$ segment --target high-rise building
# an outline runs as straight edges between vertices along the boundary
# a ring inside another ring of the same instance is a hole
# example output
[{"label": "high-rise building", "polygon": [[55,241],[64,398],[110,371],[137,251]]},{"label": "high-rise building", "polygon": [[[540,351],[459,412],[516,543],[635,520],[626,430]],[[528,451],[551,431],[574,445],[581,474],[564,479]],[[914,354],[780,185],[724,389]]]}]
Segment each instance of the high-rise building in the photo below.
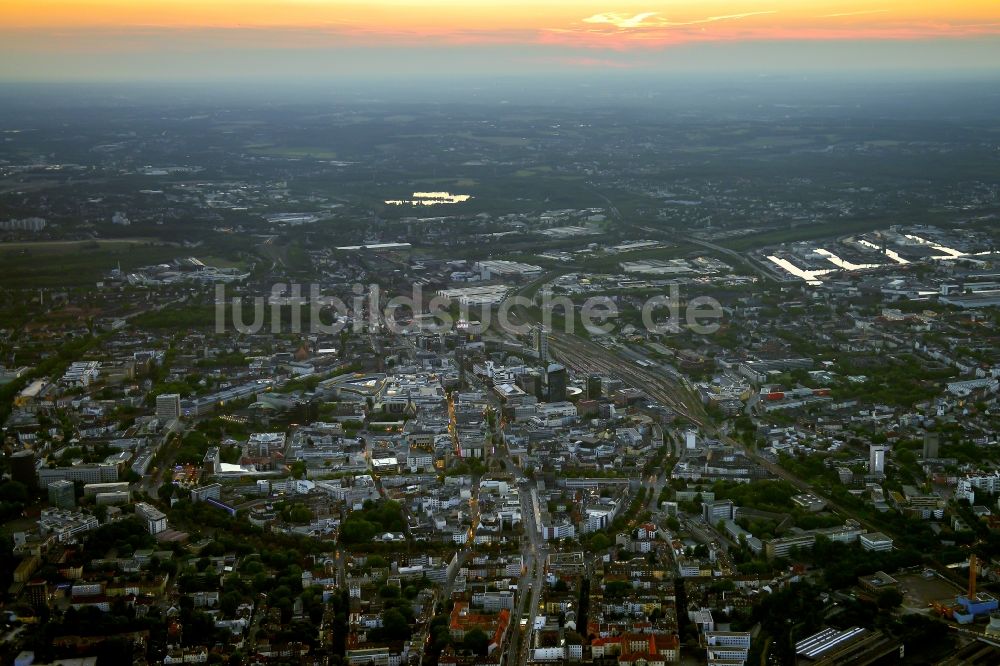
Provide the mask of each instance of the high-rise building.
[{"label": "high-rise building", "polygon": [[25,595],[29,604],[35,608],[42,608],[48,606],[48,588],[46,580],[41,578],[35,579],[28,582],[25,587]]},{"label": "high-rise building", "polygon": [[870,474],[884,474],[885,468],[885,454],[889,451],[889,447],[884,445],[874,445],[870,445],[869,470]]},{"label": "high-rise building", "polygon": [[543,326],[536,326],[533,331],[534,337],[534,345],[540,361],[541,363],[545,363],[549,360],[547,335]]},{"label": "high-rise building", "polygon": [[515,377],[515,383],[527,394],[541,400],[543,396],[543,383],[541,374],[534,370],[530,370]]},{"label": "high-rise building", "polygon": [[923,442],[923,456],[924,460],[937,458],[939,455],[939,434],[936,432],[925,432]]},{"label": "high-rise building", "polygon": [[594,374],[588,375],[587,384],[587,398],[591,400],[596,400],[601,398],[602,394],[602,380],[600,375]]},{"label": "high-rise building", "polygon": [[550,364],[547,369],[548,402],[561,402],[566,400],[567,392],[567,371],[565,367],[559,364]]},{"label": "high-rise building", "polygon": [[73,509],[76,505],[75,485],[73,481],[65,480],[58,480],[48,484],[48,492],[49,502],[51,506],[67,509]]},{"label": "high-rise building", "polygon": [[163,394],[156,397],[156,414],[158,418],[166,420],[178,419],[181,415],[180,395],[175,393],[170,394]]},{"label": "high-rise building", "polygon": [[23,450],[13,453],[10,458],[11,472],[12,480],[20,482],[29,488],[33,488],[37,487],[38,483],[34,452],[30,450]]}]

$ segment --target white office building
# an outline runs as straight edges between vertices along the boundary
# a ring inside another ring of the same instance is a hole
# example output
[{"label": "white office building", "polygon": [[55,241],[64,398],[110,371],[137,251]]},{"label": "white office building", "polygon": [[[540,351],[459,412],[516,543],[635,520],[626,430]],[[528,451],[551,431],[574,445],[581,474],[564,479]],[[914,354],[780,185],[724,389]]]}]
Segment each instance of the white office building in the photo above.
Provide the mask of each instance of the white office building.
[{"label": "white office building", "polygon": [[38,470],[38,483],[41,488],[46,488],[51,483],[58,480],[79,481],[88,484],[114,482],[118,480],[118,465],[105,463],[97,464],[82,464],[71,466],[52,468],[43,467]]},{"label": "white office building", "polygon": [[156,397],[156,416],[161,419],[166,420],[170,420],[180,418],[181,413],[180,395],[175,393],[163,394]]},{"label": "white office building", "polygon": [[99,377],[100,369],[100,363],[96,361],[82,361],[80,362],[73,362],[65,372],[60,381],[61,384],[72,387],[87,387]]},{"label": "white office building", "polygon": [[871,532],[860,535],[859,541],[863,549],[870,552],[883,552],[892,550],[893,546],[893,539],[880,532]]},{"label": "white office building", "polygon": [[869,470],[870,474],[884,474],[885,468],[886,454],[891,448],[884,445],[870,445]]}]

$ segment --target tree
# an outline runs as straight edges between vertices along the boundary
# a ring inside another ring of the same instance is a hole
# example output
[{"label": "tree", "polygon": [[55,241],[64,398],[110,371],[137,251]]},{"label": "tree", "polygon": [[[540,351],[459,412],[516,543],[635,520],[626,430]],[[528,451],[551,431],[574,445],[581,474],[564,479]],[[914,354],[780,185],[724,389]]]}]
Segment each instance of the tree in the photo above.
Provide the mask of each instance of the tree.
[{"label": "tree", "polygon": [[383,617],[382,635],[397,640],[408,640],[411,635],[411,631],[410,626],[405,616],[396,608],[392,608],[384,612]]},{"label": "tree", "polygon": [[595,534],[590,540],[590,549],[593,551],[601,551],[605,550],[611,546],[611,542],[608,536],[600,532]]},{"label": "tree", "polygon": [[28,499],[28,493],[27,488],[23,483],[16,481],[7,481],[0,485],[0,501],[6,502],[19,503],[24,504]]},{"label": "tree", "polygon": [[298,524],[308,523],[313,517],[312,511],[303,505],[296,505],[290,509],[288,516],[290,522]]},{"label": "tree", "polygon": [[367,566],[373,568],[386,568],[388,565],[387,561],[382,556],[378,555],[373,555],[368,557],[366,561]]},{"label": "tree", "polygon": [[356,544],[371,541],[378,532],[378,526],[361,518],[356,518],[350,516],[342,524],[340,532],[340,543],[347,545]]},{"label": "tree", "polygon": [[903,596],[896,588],[890,588],[881,591],[877,594],[876,601],[879,608],[883,610],[890,610],[899,606],[903,601]]},{"label": "tree", "polygon": [[220,608],[226,617],[233,617],[235,614],[238,607],[242,600],[239,594],[232,592],[225,592],[220,599]]},{"label": "tree", "polygon": [[399,587],[392,585],[385,585],[380,588],[379,593],[380,598],[385,599],[398,599],[400,595],[400,591]]},{"label": "tree", "polygon": [[166,482],[160,486],[157,492],[159,499],[166,502],[173,496],[176,489],[172,482]]},{"label": "tree", "polygon": [[489,646],[489,638],[485,632],[479,628],[475,628],[465,634],[462,645],[464,649],[477,655],[482,656],[486,656]]}]

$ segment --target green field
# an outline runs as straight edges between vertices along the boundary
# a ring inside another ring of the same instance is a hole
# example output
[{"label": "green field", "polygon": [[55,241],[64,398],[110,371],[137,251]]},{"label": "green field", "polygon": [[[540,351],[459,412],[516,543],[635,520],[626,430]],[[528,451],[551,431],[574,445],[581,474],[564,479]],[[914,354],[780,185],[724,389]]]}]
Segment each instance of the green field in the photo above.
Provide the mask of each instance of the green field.
[{"label": "green field", "polygon": [[455,178],[421,178],[412,180],[414,188],[422,189],[417,186],[424,185],[433,186],[436,188],[442,188],[447,190],[450,185],[452,192],[457,188],[469,188],[477,185],[478,181],[474,179],[465,177],[459,177]]},{"label": "green field", "polygon": [[248,151],[257,155],[277,157],[298,158],[329,159],[337,159],[337,153],[327,148],[315,146],[298,146],[256,145],[247,147]]},{"label": "green field", "polygon": [[18,243],[0,244],[0,286],[7,288],[26,288],[92,286],[111,270],[119,265],[126,270],[169,260],[185,254],[182,249],[174,246],[131,240],[111,240],[105,241]]},{"label": "green field", "polygon": [[501,147],[522,147],[530,144],[531,139],[525,137],[498,135],[480,135],[469,132],[463,132],[456,135],[456,136],[479,142]]},{"label": "green field", "polygon": [[213,255],[211,256],[195,256],[206,265],[218,268],[234,268],[244,270],[247,268],[246,262],[236,261],[222,257]]},{"label": "green field", "polygon": [[543,165],[541,166],[516,170],[513,175],[518,178],[535,176],[542,173],[548,173],[552,171],[552,166]]},{"label": "green field", "polygon": [[58,252],[64,250],[78,249],[82,246],[94,249],[111,249],[156,244],[164,245],[154,239],[138,238],[136,239],[117,239],[82,241],[70,240],[36,241],[20,241],[0,243],[0,252],[12,250],[37,250]]},{"label": "green field", "polygon": [[718,241],[718,245],[738,251],[744,251],[779,244],[807,240],[815,240],[834,237],[886,228],[899,221],[879,220],[870,220],[837,221],[835,224],[827,222],[818,222],[810,224],[803,224],[786,229],[774,230],[736,238]]}]

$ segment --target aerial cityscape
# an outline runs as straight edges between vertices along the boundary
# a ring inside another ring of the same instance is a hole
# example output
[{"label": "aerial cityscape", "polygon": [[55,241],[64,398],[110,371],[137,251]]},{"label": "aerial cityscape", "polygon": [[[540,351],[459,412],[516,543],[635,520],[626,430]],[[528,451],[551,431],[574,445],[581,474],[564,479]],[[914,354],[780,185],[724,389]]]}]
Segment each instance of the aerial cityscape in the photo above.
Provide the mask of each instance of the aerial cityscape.
[{"label": "aerial cityscape", "polygon": [[387,666],[813,666],[885,664],[1000,664],[1000,7],[987,2],[718,2],[609,6],[591,2],[514,3],[173,0],[12,0],[0,13],[0,666],[175,664]]}]

